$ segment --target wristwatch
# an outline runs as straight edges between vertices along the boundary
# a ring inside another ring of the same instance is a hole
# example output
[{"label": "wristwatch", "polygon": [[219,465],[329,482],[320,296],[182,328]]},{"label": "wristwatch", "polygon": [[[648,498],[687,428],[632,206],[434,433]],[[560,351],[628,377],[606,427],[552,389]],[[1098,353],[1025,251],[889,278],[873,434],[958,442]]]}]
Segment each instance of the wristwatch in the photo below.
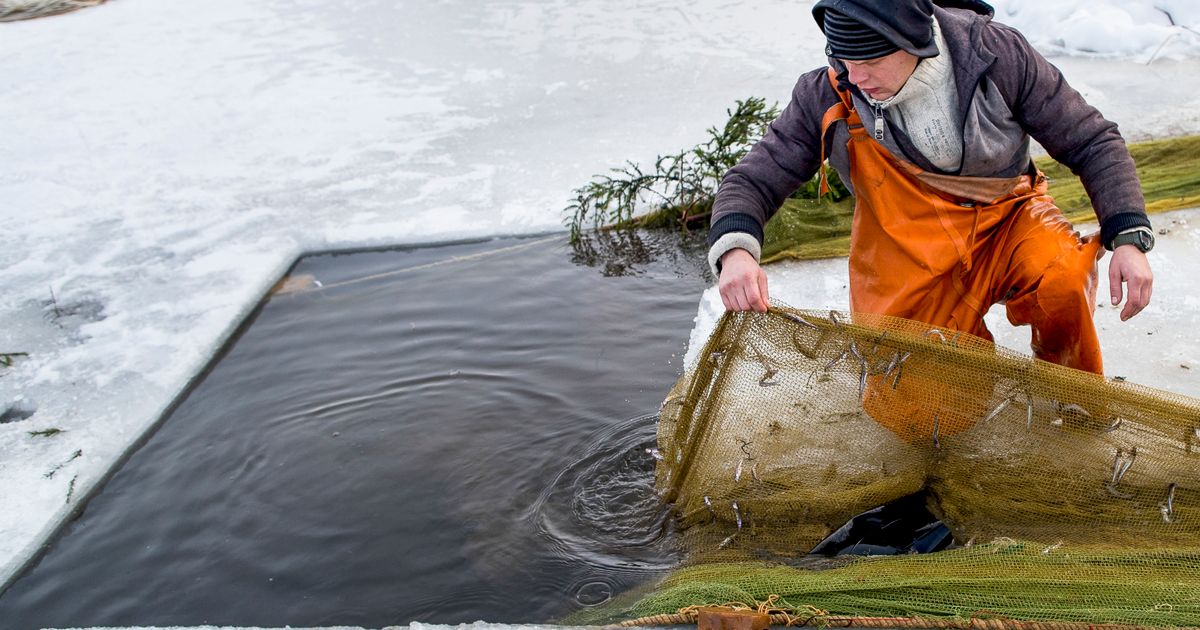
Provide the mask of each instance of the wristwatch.
[{"label": "wristwatch", "polygon": [[1143,253],[1149,252],[1155,246],[1155,240],[1152,232],[1149,228],[1143,227],[1133,229],[1123,232],[1114,237],[1110,244],[1110,250],[1115,250],[1117,247],[1128,244],[1133,244]]}]

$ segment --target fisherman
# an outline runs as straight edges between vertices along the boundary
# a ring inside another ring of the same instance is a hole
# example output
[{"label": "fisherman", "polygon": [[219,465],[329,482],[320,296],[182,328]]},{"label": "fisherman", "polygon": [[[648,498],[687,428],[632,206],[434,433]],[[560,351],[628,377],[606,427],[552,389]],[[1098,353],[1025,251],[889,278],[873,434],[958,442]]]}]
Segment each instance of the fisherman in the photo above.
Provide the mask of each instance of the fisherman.
[{"label": "fisherman", "polygon": [[[1125,299],[1120,319],[1128,320],[1149,304],[1153,278],[1146,254],[1155,244],[1134,164],[1116,125],[1104,119],[1018,31],[991,20],[993,8],[978,0],[819,0],[811,11],[826,37],[829,66],[801,75],[787,106],[762,139],[724,178],[715,199],[708,260],[719,276],[719,290],[727,310],[768,310],[767,279],[759,264],[764,223],[796,189],[820,170],[826,157],[856,198],[850,245],[850,311],[898,316],[991,339],[982,317],[993,304],[1004,303],[1011,324],[1032,326],[1032,349],[1038,358],[1099,374],[1104,370],[1093,318],[1101,246],[1114,252],[1108,272],[1113,306]],[[1028,155],[1030,136],[1081,178],[1101,223],[1099,235],[1080,237],[1047,194],[1047,181]]]}]

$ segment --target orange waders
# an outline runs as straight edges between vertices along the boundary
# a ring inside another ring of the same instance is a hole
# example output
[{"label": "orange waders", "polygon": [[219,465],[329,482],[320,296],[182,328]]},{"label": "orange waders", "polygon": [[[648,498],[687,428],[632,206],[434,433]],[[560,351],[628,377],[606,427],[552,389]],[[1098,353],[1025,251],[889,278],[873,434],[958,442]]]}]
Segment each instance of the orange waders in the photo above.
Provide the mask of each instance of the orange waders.
[{"label": "orange waders", "polygon": [[[1010,323],[1032,326],[1032,349],[1037,358],[1098,374],[1102,373],[1102,358],[1093,318],[1097,285],[1097,262],[1102,252],[1097,236],[1079,237],[1048,195],[1044,174],[1007,179],[949,176],[931,173],[895,157],[869,135],[846,92],[839,92],[842,101],[824,113],[822,136],[837,122],[844,120],[849,128],[848,153],[856,204],[852,228],[850,256],[850,299],[852,312],[890,315],[923,322],[945,330],[963,331],[989,340],[993,339],[981,318],[994,303],[1005,303]],[[888,398],[889,418],[871,416],[902,437],[948,435],[967,428],[982,416],[966,412],[955,418],[930,419],[920,408],[934,402],[910,395],[922,384],[911,380],[908,388],[872,387],[864,403],[869,413],[885,401],[871,404],[871,398]],[[905,400],[910,412],[897,413]],[[836,88],[835,73],[829,75]]]}]

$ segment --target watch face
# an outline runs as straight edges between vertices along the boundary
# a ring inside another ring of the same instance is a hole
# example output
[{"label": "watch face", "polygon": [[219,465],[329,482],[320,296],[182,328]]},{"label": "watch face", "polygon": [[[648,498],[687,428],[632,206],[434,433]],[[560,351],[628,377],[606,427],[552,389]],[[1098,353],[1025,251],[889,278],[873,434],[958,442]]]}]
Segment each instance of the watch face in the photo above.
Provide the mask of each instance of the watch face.
[{"label": "watch face", "polygon": [[1155,243],[1153,235],[1147,232],[1139,232],[1138,235],[1139,236],[1137,245],[1142,252],[1147,252],[1151,250]]},{"label": "watch face", "polygon": [[1121,234],[1114,238],[1112,244],[1113,249],[1122,245],[1130,244],[1135,246],[1144,253],[1148,252],[1154,247],[1155,241],[1153,235],[1147,231],[1140,230]]}]

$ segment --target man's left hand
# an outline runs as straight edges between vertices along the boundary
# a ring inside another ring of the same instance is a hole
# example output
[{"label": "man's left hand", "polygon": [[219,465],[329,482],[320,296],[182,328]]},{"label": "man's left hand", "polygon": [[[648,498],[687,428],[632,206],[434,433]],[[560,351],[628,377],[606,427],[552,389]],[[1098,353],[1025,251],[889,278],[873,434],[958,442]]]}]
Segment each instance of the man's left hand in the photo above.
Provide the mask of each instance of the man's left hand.
[{"label": "man's left hand", "polygon": [[1152,290],[1153,276],[1146,254],[1130,243],[1116,248],[1109,266],[1109,280],[1112,305],[1116,307],[1121,301],[1124,287],[1127,291],[1126,303],[1120,314],[1121,320],[1126,321],[1140,312],[1150,302]]}]

